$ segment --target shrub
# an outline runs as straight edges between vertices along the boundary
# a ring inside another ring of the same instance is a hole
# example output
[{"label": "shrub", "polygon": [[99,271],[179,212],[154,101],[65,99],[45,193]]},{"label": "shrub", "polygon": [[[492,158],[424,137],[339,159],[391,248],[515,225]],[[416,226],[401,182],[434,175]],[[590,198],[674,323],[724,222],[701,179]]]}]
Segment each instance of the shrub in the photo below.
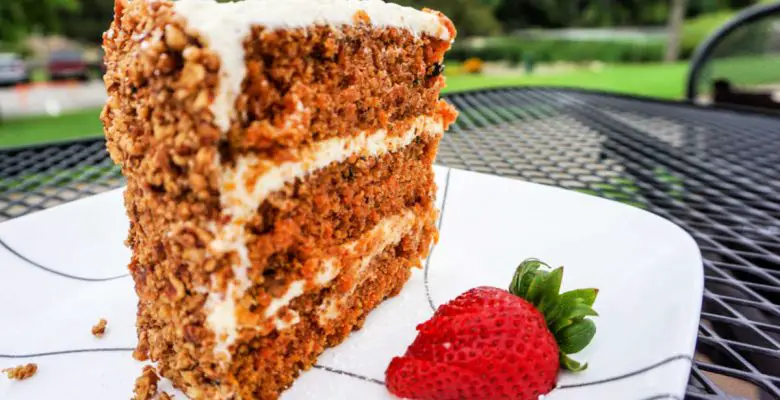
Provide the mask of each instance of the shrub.
[{"label": "shrub", "polygon": [[7,52],[19,54],[21,57],[25,58],[29,57],[32,53],[29,47],[20,42],[13,43],[5,42],[0,42],[0,53],[4,53]]},{"label": "shrub", "polygon": [[[770,50],[777,50],[772,47],[772,25],[775,19],[767,18],[761,21],[756,21],[743,25],[729,33],[717,46],[714,50],[714,57],[730,57],[764,53]],[[726,10],[703,15],[686,21],[684,28],[682,42],[682,57],[690,57],[701,44],[736,15],[735,11]]]},{"label": "shrub", "polygon": [[525,39],[509,37],[489,39],[478,45],[466,43],[456,43],[449,55],[452,59],[462,61],[472,58],[477,58],[487,61],[507,61],[516,64],[521,60],[530,59],[536,62],[563,61],[578,62],[592,61],[615,62],[641,62],[660,61],[663,57],[665,44],[661,41],[645,42],[617,41],[580,41],[556,39]]},{"label": "shrub", "polygon": [[736,15],[734,11],[727,10],[714,13],[705,14],[695,18],[687,20],[684,26],[681,47],[681,55],[685,58],[690,57],[694,52],[698,46],[720,27]]}]

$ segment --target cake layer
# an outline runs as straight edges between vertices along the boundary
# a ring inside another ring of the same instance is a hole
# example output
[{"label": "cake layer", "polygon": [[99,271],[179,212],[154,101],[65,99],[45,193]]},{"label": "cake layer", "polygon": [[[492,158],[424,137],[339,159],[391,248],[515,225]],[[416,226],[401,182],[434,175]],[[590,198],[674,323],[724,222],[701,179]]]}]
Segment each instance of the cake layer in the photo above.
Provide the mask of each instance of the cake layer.
[{"label": "cake layer", "polygon": [[[339,291],[336,286],[317,291],[312,291],[293,299],[288,307],[299,315],[297,323],[288,329],[275,332],[267,336],[258,336],[242,344],[234,357],[228,375],[216,374],[217,365],[201,362],[198,369],[188,369],[177,363],[183,357],[176,357],[177,351],[184,351],[179,343],[171,347],[160,347],[152,350],[152,358],[162,360],[159,364],[164,375],[172,379],[177,387],[188,388],[187,394],[196,399],[238,398],[249,399],[276,399],[279,393],[290,386],[300,370],[305,370],[314,365],[317,356],[328,347],[336,346],[346,339],[351,331],[361,327],[367,314],[386,298],[398,293],[410,276],[410,266],[416,265],[425,254],[434,236],[435,228],[432,221],[408,234],[400,240],[373,257],[350,292]],[[320,320],[321,306],[331,300],[351,305],[340,309],[324,326]],[[149,333],[154,336],[162,328],[152,327]]]},{"label": "cake layer", "polygon": [[[247,70],[244,93],[237,98],[236,107],[246,110],[246,119],[237,121],[242,130],[230,130],[230,138],[235,147],[254,149],[270,155],[278,150],[339,136],[349,136],[379,129],[401,132],[408,128],[402,122],[421,115],[434,115],[439,101],[439,92],[444,88],[443,57],[451,43],[426,36],[416,37],[404,30],[371,28],[363,26],[338,29],[320,27],[303,30],[268,32],[261,28],[253,28],[247,51]],[[396,130],[389,124],[399,124]]]},{"label": "cake layer", "polygon": [[[386,248],[399,242],[401,238],[434,220],[436,214],[429,211],[432,206],[410,208],[398,214],[385,217],[363,234],[344,244],[327,248],[328,255],[301,260],[292,259],[300,266],[282,278],[282,282],[270,282],[270,288],[255,287],[255,282],[250,281],[245,292],[241,294],[233,292],[234,297],[227,297],[231,289],[239,285],[231,280],[225,292],[211,292],[205,305],[208,327],[217,335],[215,353],[224,358],[230,358],[232,350],[231,346],[240,338],[247,340],[257,336],[265,336],[274,331],[285,330],[299,322],[299,315],[288,307],[290,302],[307,292],[315,292],[334,285],[348,294],[362,278],[364,269],[376,255]],[[327,304],[323,304],[320,314],[324,323],[338,313],[342,305],[340,299],[334,299]],[[247,298],[251,299],[251,307],[245,307]]]},{"label": "cake layer", "polygon": [[445,125],[441,118],[421,116],[404,123],[410,127],[399,136],[391,136],[387,130],[365,131],[351,137],[338,137],[316,142],[308,146],[289,151],[287,155],[288,161],[278,162],[274,160],[265,160],[253,154],[242,155],[236,158],[233,167],[226,168],[222,173],[220,180],[220,187],[223,211],[234,218],[245,222],[271,193],[281,190],[287,184],[335,163],[340,163],[353,158],[363,158],[380,156],[400,150],[409,145],[419,138],[425,139],[429,136],[437,137],[444,133]]},{"label": "cake layer", "polygon": [[[304,261],[309,258],[327,256],[329,248],[354,240],[387,216],[394,215],[416,205],[428,206],[434,199],[435,184],[430,164],[435,156],[439,137],[427,137],[418,141],[397,152],[377,157],[359,158],[349,162],[334,164],[301,180],[289,183],[281,190],[271,195],[259,208],[259,212],[248,223],[247,245],[249,249],[249,255],[255,270],[250,276],[254,281],[260,281],[276,272],[287,275],[295,267],[290,259],[299,258]],[[295,249],[295,255],[286,254],[291,247]]]},{"label": "cake layer", "polygon": [[[303,50],[311,55],[317,54],[305,48],[315,44],[324,45],[301,31],[289,33],[299,28],[308,29],[314,27],[341,28],[354,25],[369,24],[375,27],[401,29],[413,36],[425,35],[447,42],[453,39],[453,31],[443,17],[379,0],[259,0],[220,4],[213,0],[180,0],[173,5],[177,16],[185,18],[188,30],[195,33],[212,49],[217,52],[221,61],[220,75],[222,80],[218,94],[212,106],[216,122],[224,131],[228,130],[235,114],[233,108],[247,73],[246,60],[261,61],[270,51],[284,53],[285,57],[294,60],[305,53],[293,54],[293,52]],[[264,38],[252,42],[261,44],[245,55],[245,41],[253,27],[261,29],[260,35],[275,30],[279,36],[268,39]],[[335,35],[327,29],[317,29],[317,35],[326,41],[335,39]],[[348,31],[347,36],[357,38],[365,35],[351,35]],[[331,48],[324,51],[335,51]]]}]

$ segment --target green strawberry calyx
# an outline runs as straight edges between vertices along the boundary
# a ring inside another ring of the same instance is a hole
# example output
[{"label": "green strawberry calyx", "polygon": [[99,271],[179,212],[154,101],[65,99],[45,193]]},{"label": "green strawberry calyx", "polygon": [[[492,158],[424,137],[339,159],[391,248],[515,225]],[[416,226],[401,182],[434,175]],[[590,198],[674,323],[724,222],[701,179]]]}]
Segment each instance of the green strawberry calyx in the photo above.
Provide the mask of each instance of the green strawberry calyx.
[{"label": "green strawberry calyx", "polygon": [[592,340],[596,332],[595,323],[587,317],[598,316],[597,312],[592,308],[598,294],[598,289],[580,289],[559,293],[563,275],[563,267],[553,269],[547,264],[537,259],[529,259],[524,261],[518,266],[509,288],[511,293],[524,299],[535,306],[543,315],[549,329],[557,341],[560,351],[559,357],[561,366],[566,369],[575,372],[579,372],[587,369],[587,363],[583,364],[570,358],[569,355],[577,353],[584,349]]}]

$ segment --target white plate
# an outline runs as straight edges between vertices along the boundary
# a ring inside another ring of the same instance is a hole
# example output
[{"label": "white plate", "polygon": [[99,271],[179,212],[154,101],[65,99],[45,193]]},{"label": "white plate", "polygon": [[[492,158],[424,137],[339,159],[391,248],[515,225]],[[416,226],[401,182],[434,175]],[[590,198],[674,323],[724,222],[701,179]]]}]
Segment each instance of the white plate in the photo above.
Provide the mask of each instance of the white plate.
[{"label": "white plate", "polygon": [[[361,331],[354,333],[344,344],[321,355],[317,368],[303,374],[283,399],[382,399],[391,398],[380,383],[391,357],[402,354],[415,337],[415,326],[432,316],[432,308],[479,284],[506,287],[518,262],[532,256],[566,268],[564,288],[597,287],[601,289],[595,308],[599,311],[598,332],[592,344],[574,358],[589,361],[590,369],[578,375],[564,374],[550,399],[645,399],[682,398],[687,383],[699,319],[703,282],[700,252],[690,236],[672,223],[639,209],[571,191],[463,171],[438,168],[439,203],[443,205],[440,240],[424,270],[416,271],[403,292],[374,311]],[[130,357],[136,342],[134,324],[136,300],[132,282],[125,270],[130,254],[123,244],[128,225],[118,190],[0,224],[0,368],[31,362],[39,363],[39,373],[29,381],[13,382],[0,378],[0,399],[128,399],[141,366]],[[103,316],[109,321],[106,337],[97,340],[90,333],[91,326]]]}]

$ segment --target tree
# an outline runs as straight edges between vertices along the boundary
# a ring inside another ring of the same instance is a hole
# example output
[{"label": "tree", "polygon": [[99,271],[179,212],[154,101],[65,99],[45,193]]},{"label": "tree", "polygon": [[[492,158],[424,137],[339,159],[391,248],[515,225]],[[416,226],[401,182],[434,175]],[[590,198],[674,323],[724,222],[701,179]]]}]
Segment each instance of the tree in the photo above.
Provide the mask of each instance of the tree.
[{"label": "tree", "polygon": [[69,37],[84,42],[97,44],[102,42],[102,33],[107,30],[113,18],[114,6],[114,2],[110,0],[80,0],[81,6],[76,10],[62,10],[57,14],[62,22],[63,20],[62,33]]},{"label": "tree", "polygon": [[400,4],[420,8],[427,7],[441,11],[451,18],[459,30],[459,34],[463,36],[478,35],[487,35],[499,33],[501,30],[501,25],[495,15],[495,10],[503,0],[392,0]]},{"label": "tree", "polygon": [[58,13],[63,10],[76,10],[79,5],[77,0],[0,0],[0,41],[13,43],[25,35],[35,31],[46,33],[58,31],[61,25]]},{"label": "tree", "polygon": [[686,12],[687,0],[671,0],[672,4],[670,11],[668,23],[668,38],[666,51],[664,60],[667,62],[673,62],[678,60],[680,53],[684,21]]}]

